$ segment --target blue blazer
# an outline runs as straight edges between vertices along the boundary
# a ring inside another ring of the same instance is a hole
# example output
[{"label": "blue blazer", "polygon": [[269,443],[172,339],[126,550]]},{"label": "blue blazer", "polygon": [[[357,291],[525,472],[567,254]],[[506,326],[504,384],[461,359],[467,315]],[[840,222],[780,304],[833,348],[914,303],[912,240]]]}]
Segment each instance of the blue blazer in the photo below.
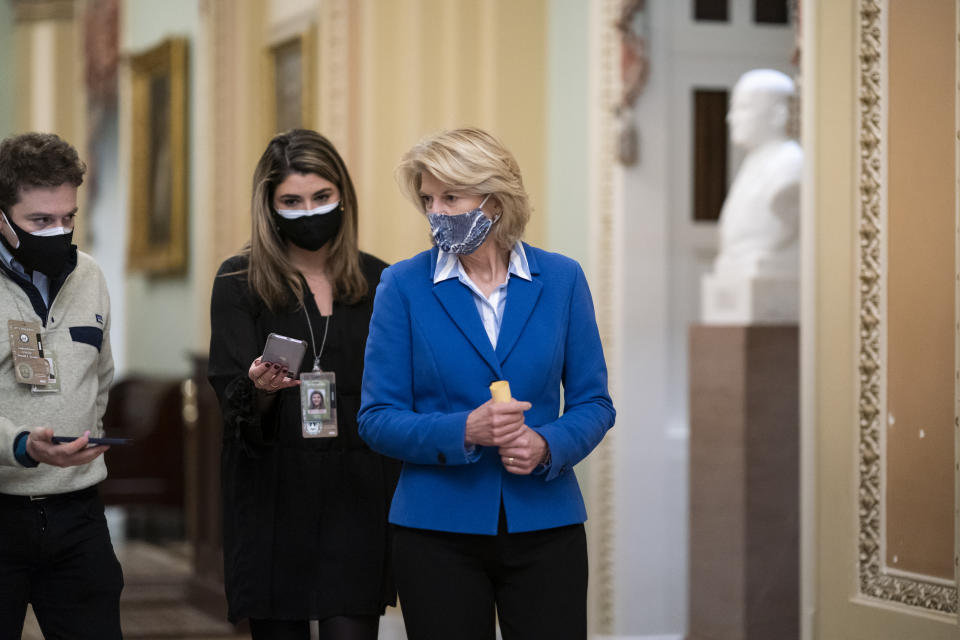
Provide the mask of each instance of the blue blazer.
[{"label": "blue blazer", "polygon": [[[366,349],[359,423],[359,434],[374,450],[405,462],[390,510],[390,522],[407,527],[475,534],[496,534],[501,496],[509,532],[523,532],[585,522],[585,505],[572,467],[597,445],[614,422],[615,413],[607,388],[607,373],[592,301],[583,271],[575,260],[524,245],[532,281],[511,276],[498,344],[494,351],[485,331],[471,291],[456,278],[433,284],[438,252],[435,248],[385,269],[377,290]],[[526,423],[546,439],[553,461],[547,472],[520,476],[504,470],[496,447],[479,447],[469,455],[463,444],[467,414],[490,398],[489,383],[501,379],[509,381],[513,397],[533,404],[525,415]]]}]

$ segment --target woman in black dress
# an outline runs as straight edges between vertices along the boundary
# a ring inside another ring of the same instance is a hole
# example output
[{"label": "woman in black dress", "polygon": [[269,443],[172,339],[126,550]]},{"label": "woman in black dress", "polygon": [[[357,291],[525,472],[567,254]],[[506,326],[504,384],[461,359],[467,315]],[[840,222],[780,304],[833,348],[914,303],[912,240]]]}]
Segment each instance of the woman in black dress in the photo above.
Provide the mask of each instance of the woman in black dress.
[{"label": "woman in black dress", "polygon": [[[319,620],[321,638],[375,639],[384,606],[395,604],[395,590],[389,568],[387,512],[399,470],[398,462],[372,452],[356,433],[365,346],[374,293],[385,263],[357,250],[357,201],[352,182],[341,158],[328,139],[310,130],[293,130],[272,139],[254,171],[251,242],[221,265],[212,291],[209,378],[219,398],[224,420],[221,478],[223,493],[225,583],[231,621],[249,618],[253,638],[309,638],[309,619]],[[333,372],[335,385],[325,387],[330,411],[337,416],[335,437],[311,437],[299,381],[279,364],[261,362],[260,355],[271,332],[308,342],[301,371]]]}]

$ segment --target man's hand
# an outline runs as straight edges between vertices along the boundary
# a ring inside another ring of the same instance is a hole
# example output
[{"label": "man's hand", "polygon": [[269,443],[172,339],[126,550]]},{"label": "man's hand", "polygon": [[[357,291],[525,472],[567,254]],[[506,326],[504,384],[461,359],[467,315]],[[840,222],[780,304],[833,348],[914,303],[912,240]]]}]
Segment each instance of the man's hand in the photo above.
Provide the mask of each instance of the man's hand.
[{"label": "man's hand", "polygon": [[60,467],[78,466],[88,464],[110,448],[105,445],[87,446],[90,432],[86,431],[83,435],[73,442],[58,444],[52,443],[53,430],[45,427],[36,427],[27,436],[26,453],[37,462]]}]

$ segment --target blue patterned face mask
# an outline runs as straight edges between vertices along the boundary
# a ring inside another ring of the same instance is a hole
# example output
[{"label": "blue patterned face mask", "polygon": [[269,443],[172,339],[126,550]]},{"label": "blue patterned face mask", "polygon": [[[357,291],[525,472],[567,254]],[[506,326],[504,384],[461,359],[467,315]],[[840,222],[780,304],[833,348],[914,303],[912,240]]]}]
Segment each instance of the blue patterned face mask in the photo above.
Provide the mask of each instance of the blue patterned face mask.
[{"label": "blue patterned face mask", "polygon": [[477,208],[465,213],[456,215],[447,215],[435,213],[427,213],[428,219],[435,244],[444,252],[462,255],[472,253],[478,249],[486,239],[492,226],[499,218],[491,220],[483,213],[482,208],[489,197],[489,193]]}]

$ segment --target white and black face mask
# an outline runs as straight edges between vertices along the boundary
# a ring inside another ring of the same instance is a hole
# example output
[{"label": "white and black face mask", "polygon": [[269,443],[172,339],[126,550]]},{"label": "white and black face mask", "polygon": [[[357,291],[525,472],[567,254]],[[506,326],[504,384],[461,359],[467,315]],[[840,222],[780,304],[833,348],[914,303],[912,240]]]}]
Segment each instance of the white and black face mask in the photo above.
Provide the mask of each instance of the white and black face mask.
[{"label": "white and black face mask", "polygon": [[342,223],[343,213],[343,208],[340,201],[307,210],[295,210],[277,209],[275,220],[282,236],[297,246],[306,250],[315,251],[322,247],[339,232]]},{"label": "white and black face mask", "polygon": [[19,243],[15,246],[11,246],[4,236],[3,241],[8,247],[16,260],[26,269],[30,271],[38,271],[52,278],[60,275],[64,270],[71,256],[73,230],[67,230],[64,226],[45,229],[35,232],[29,232],[19,227],[8,218],[5,213],[0,212],[5,222],[14,231]]}]

